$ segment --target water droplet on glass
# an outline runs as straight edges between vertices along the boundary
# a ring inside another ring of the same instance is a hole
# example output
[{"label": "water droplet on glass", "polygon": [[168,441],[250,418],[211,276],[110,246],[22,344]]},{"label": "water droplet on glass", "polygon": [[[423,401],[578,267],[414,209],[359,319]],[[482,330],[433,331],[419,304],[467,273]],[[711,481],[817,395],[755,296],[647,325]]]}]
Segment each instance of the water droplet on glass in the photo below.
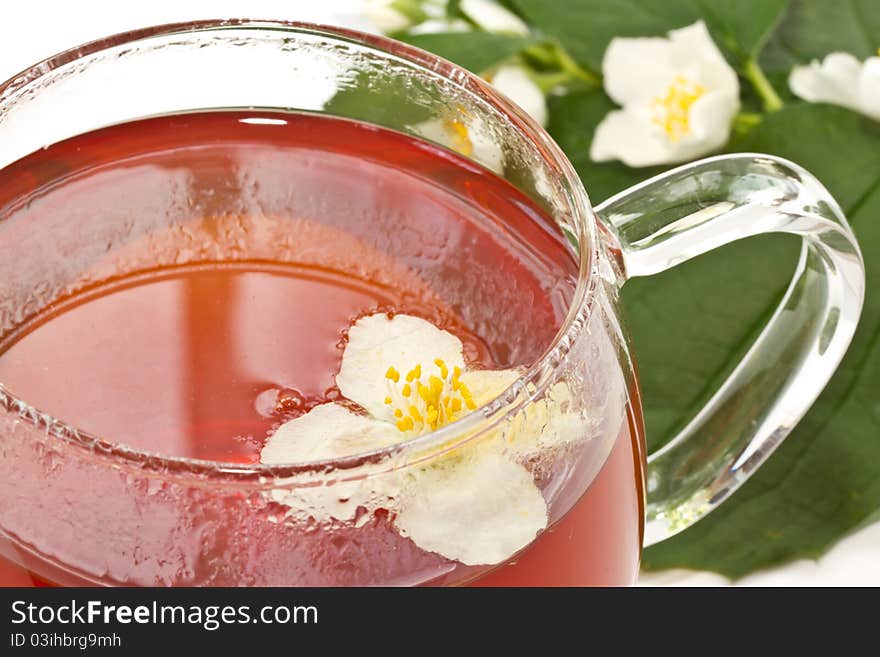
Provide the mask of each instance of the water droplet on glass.
[{"label": "water droplet on glass", "polygon": [[286,389],[279,392],[274,412],[287,415],[292,414],[299,414],[308,410],[305,397],[302,393],[295,389]]},{"label": "water droplet on glass", "polygon": [[275,388],[270,388],[259,393],[255,398],[254,405],[256,412],[261,416],[267,418],[275,417],[280,391]]}]

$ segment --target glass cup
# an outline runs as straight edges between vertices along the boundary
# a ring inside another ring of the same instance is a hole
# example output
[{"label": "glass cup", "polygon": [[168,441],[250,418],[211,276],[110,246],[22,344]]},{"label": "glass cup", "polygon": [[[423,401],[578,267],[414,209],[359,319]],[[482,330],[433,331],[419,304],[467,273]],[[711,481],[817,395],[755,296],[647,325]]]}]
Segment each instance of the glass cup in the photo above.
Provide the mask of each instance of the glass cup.
[{"label": "glass cup", "polygon": [[[542,128],[482,80],[440,58],[386,38],[308,24],[226,21],[157,26],[91,43],[42,62],[0,86],[0,169],[46,145],[105,126],[154,115],[220,108],[256,108],[317,113],[368,122],[443,145],[492,170],[537,202],[564,232],[579,263],[579,281],[564,324],[543,355],[498,397],[454,423],[396,446],[338,460],[270,466],[220,463],[146,453],[125,446],[125,436],[95,436],[64,423],[0,386],[0,554],[7,562],[0,571],[8,581],[116,585],[418,585],[422,584],[627,585],[636,579],[641,548],[678,532],[718,506],[762,464],[809,408],[833,373],[853,336],[864,294],[864,267],[856,241],[838,205],[817,180],[796,165],[769,155],[737,154],[710,158],[663,173],[592,208],[583,185],[565,156]],[[801,258],[784,300],[736,369],[678,436],[646,460],[638,386],[618,302],[619,288],[632,277],[653,275],[729,242],[774,231],[802,237]],[[26,317],[73,290],[98,257],[123,250],[133,235],[166,230],[187,217],[138,217],[136,229],[109,221],[60,219],[38,239],[0,216],[0,335],[6,335]],[[523,531],[509,531],[519,503],[536,509],[539,517]],[[529,484],[512,494],[499,484],[513,467]],[[356,500],[352,517],[336,517],[326,508]],[[475,516],[466,506],[476,498],[487,502]],[[460,131],[436,130],[437,124],[465,126],[464,142]],[[423,485],[427,473],[442,473],[438,485]],[[468,471],[490,473],[485,478],[463,476]]]}]

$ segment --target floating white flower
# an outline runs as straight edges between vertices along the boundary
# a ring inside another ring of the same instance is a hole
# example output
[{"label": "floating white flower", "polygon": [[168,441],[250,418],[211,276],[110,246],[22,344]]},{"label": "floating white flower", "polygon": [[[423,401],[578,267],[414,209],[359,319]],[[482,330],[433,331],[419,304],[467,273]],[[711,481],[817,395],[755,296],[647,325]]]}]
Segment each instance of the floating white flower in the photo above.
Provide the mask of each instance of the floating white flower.
[{"label": "floating white flower", "polygon": [[499,174],[503,172],[504,164],[504,152],[499,138],[491,129],[488,123],[480,117],[473,115],[462,107],[448,107],[449,115],[444,118],[436,118],[411,126],[411,130],[424,138],[439,144],[477,162],[492,171]]},{"label": "floating white flower", "polygon": [[[529,544],[548,523],[547,505],[529,470],[520,462],[543,447],[567,443],[583,437],[584,424],[574,409],[565,384],[559,383],[539,402],[532,403],[523,415],[485,439],[464,444],[429,462],[365,480],[312,488],[277,489],[271,496],[277,501],[321,519],[354,520],[358,507],[384,506],[392,510],[394,526],[421,548],[470,565],[497,564]],[[278,428],[261,451],[262,463],[279,464],[344,457],[396,444],[449,424],[498,396],[519,377],[515,370],[467,370],[460,339],[424,320],[406,315],[377,314],[361,318],[351,327],[336,382],[341,394],[367,411],[362,414],[340,403],[323,404]]]},{"label": "floating white flower", "polygon": [[602,65],[605,90],[622,108],[609,113],[596,129],[590,153],[594,161],[620,160],[631,167],[637,167],[686,161],[718,149],[728,140],[732,121],[739,109],[739,83],[735,72],[727,63],[708,33],[704,23],[700,21],[690,26],[669,32],[669,38],[614,38],[606,51]]},{"label": "floating white flower", "polygon": [[547,107],[544,94],[540,88],[529,76],[527,72],[523,67],[514,65],[504,65],[487,78],[495,88],[516,103],[541,125],[546,125],[547,119]]},{"label": "floating white flower", "polygon": [[880,121],[880,56],[870,57],[863,63],[851,54],[843,52],[836,52],[828,55],[820,62],[815,60],[808,65],[795,67],[789,77],[789,85],[793,93],[803,99],[812,102],[823,102],[843,106]]},{"label": "floating white flower", "polygon": [[[501,139],[486,120],[458,106],[449,106],[447,117],[431,119],[409,127],[412,131],[424,138],[444,146],[479,163],[495,173],[502,173],[504,168],[504,151]],[[513,65],[505,65],[486,78],[501,92],[506,95],[542,125],[547,121],[547,110],[544,94],[521,67]]]}]

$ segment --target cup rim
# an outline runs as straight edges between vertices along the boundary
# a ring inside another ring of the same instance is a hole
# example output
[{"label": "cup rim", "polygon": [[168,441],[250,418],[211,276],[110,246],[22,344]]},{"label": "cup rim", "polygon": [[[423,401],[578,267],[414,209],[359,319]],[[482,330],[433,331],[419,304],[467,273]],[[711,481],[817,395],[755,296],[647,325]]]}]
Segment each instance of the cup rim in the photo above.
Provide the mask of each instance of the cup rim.
[{"label": "cup rim", "polygon": [[[171,23],[122,32],[62,51],[37,63],[0,84],[0,105],[55,69],[112,48],[152,38],[230,29],[261,29],[320,35],[366,46],[424,68],[484,102],[500,113],[557,171],[564,183],[578,245],[578,280],[564,322],[544,352],[500,395],[458,420],[433,431],[387,447],[343,457],[280,465],[242,464],[174,456],[134,448],[90,434],[33,407],[0,384],[0,408],[15,414],[88,458],[165,479],[180,477],[230,485],[268,484],[305,475],[331,475],[334,481],[353,480],[411,466],[436,457],[492,430],[506,418],[517,413],[551,385],[553,372],[562,364],[575,338],[583,331],[593,308],[599,276],[599,229],[585,188],[567,157],[543,127],[478,76],[438,56],[405,43],[382,36],[336,26],[290,21],[243,19],[220,19]],[[353,471],[353,476],[339,476],[340,471]]]}]

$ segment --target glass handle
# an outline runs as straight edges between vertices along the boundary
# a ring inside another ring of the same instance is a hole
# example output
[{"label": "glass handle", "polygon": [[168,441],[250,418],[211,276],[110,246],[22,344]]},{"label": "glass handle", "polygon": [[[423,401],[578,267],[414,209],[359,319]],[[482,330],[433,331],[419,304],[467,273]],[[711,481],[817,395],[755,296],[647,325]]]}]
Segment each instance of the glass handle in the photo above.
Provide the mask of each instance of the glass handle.
[{"label": "glass handle", "polygon": [[864,264],[855,238],[835,200],[813,176],[793,163],[769,155],[735,154],[707,159],[669,171],[616,195],[595,209],[605,224],[618,238],[623,278],[652,275],[735,240],[767,233],[790,233],[802,237],[802,249],[794,277],[779,307],[739,364],[704,407],[669,443],[648,458],[646,546],[676,534],[710,512],[737,489],[765,460],[805,414],[830,379],[852,339],[861,312],[865,283]]}]

